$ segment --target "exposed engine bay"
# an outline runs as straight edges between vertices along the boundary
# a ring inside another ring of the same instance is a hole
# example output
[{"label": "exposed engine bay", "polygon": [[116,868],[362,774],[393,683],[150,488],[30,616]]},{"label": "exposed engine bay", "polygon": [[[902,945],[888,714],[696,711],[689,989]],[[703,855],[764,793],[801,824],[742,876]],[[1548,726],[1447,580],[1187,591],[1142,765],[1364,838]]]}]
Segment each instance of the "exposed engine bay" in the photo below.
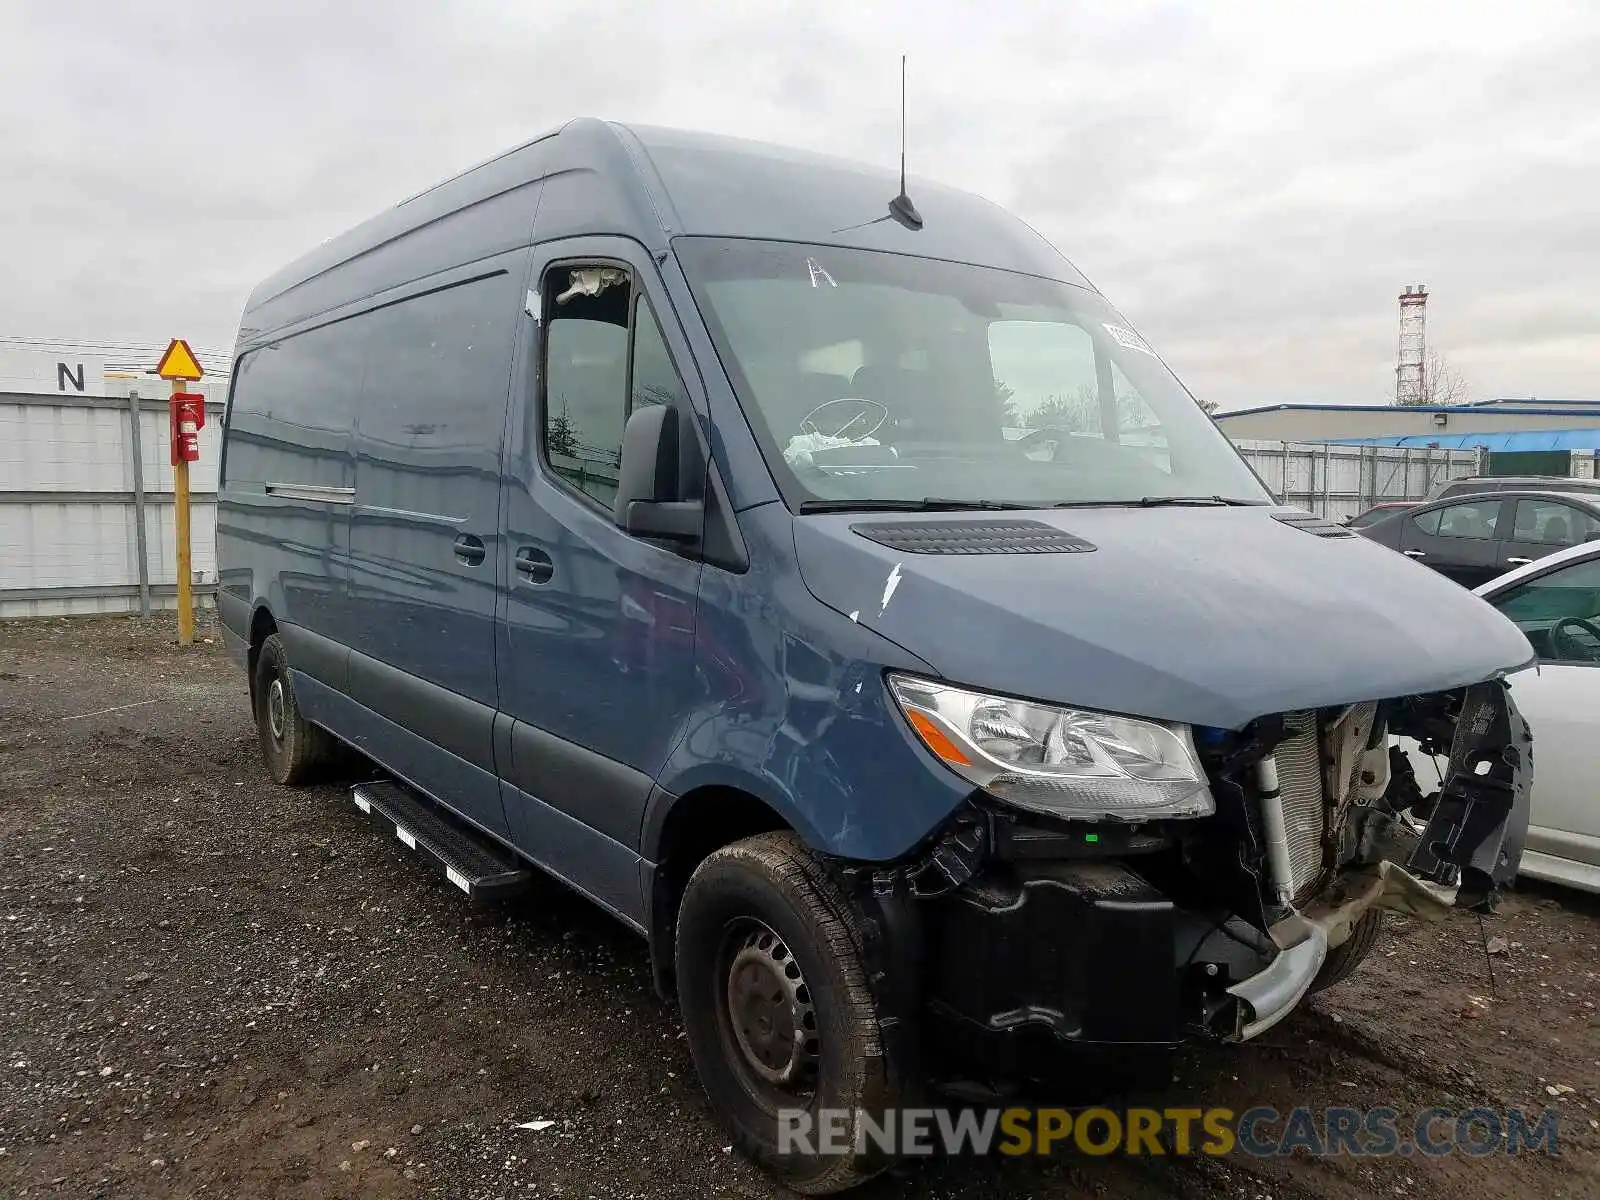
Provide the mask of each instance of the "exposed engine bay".
[{"label": "exposed engine bay", "polygon": [[[1213,1014],[1206,1027],[1230,1037],[1253,1037],[1292,1009],[1279,989],[1295,980],[1315,984],[1322,961],[1345,943],[1369,909],[1387,908],[1422,917],[1437,917],[1453,906],[1487,911],[1515,875],[1527,826],[1532,772],[1531,738],[1503,681],[1493,680],[1457,691],[1350,705],[1341,709],[1290,713],[1256,722],[1236,737],[1220,739],[1210,766],[1214,793],[1231,796],[1238,850],[1235,907],[1232,917],[1271,941],[1254,947],[1272,958],[1264,969],[1225,988],[1240,1005],[1219,1027]],[[1433,790],[1415,778],[1398,738],[1411,738],[1450,760]],[[1195,948],[1193,960],[1206,965],[1217,940],[1213,934]],[[1207,874],[1225,874],[1224,855],[1210,847]],[[1233,977],[1250,966],[1233,955],[1221,973]]]},{"label": "exposed engine bay", "polygon": [[[1515,875],[1528,820],[1532,741],[1503,681],[1493,680],[1458,690],[1270,716],[1237,731],[1195,731],[1217,811],[1206,819],[1096,824],[1053,822],[977,799],[914,861],[857,875],[882,981],[918,979],[921,987],[900,987],[905,1031],[924,1025],[935,1039],[993,1075],[1049,1076],[1053,1057],[1164,1050],[1195,1034],[1238,1041],[1272,1028],[1310,991],[1344,976],[1372,943],[1379,908],[1438,918],[1454,906],[1487,911]],[[1400,737],[1450,758],[1437,787],[1415,779]]]}]

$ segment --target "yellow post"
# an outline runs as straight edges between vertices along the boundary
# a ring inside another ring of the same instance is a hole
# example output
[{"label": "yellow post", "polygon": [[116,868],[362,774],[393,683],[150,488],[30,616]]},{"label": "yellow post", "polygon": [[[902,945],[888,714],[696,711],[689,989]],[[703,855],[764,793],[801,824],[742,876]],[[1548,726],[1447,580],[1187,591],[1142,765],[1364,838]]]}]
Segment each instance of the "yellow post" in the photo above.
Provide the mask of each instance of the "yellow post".
[{"label": "yellow post", "polygon": [[[179,645],[186,646],[192,645],[194,634],[194,615],[191,587],[192,575],[191,558],[189,468],[189,463],[180,457],[174,466],[174,500],[177,572],[177,608]],[[186,385],[184,380],[173,380],[171,386],[172,394],[184,393]]]}]

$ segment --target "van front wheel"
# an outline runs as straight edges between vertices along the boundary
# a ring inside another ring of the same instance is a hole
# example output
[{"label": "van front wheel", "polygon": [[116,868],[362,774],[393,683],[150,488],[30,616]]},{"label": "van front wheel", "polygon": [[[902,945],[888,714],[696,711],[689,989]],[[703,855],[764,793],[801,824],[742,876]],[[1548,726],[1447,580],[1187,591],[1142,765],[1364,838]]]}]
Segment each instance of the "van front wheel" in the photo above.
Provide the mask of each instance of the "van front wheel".
[{"label": "van front wheel", "polygon": [[263,642],[257,658],[254,714],[264,758],[273,779],[279,784],[294,785],[305,782],[332,758],[335,743],[328,733],[304,720],[294,694],[285,650],[279,635],[273,634]]},{"label": "van front wheel", "polygon": [[863,1113],[882,1126],[885,1112],[899,1105],[900,1074],[889,1061],[879,1033],[877,1008],[865,979],[856,911],[821,860],[790,832],[761,834],[717,850],[700,864],[687,885],[679,913],[676,944],[678,990],[689,1047],[707,1096],[738,1147],[796,1191],[814,1195],[840,1191],[868,1179],[889,1164],[875,1139],[857,1135]]},{"label": "van front wheel", "polygon": [[1382,931],[1382,912],[1374,907],[1364,914],[1354,925],[1346,941],[1329,952],[1310,990],[1317,993],[1336,984],[1350,976],[1372,950]]}]

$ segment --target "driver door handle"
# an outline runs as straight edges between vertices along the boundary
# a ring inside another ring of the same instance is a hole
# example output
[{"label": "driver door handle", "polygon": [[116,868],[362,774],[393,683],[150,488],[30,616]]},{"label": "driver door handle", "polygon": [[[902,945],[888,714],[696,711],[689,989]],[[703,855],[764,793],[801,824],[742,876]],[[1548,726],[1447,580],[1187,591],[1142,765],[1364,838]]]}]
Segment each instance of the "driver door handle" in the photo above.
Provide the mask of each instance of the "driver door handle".
[{"label": "driver door handle", "polygon": [[1510,565],[1526,565],[1534,560],[1526,557],[1518,557],[1514,556],[1507,558],[1506,562]]},{"label": "driver door handle", "polygon": [[1408,549],[1401,552],[1405,555],[1417,559],[1426,558],[1425,552],[1413,549]]},{"label": "driver door handle", "polygon": [[515,569],[522,581],[536,585],[548,583],[554,575],[554,564],[550,555],[542,549],[524,546],[518,549],[515,556]]}]

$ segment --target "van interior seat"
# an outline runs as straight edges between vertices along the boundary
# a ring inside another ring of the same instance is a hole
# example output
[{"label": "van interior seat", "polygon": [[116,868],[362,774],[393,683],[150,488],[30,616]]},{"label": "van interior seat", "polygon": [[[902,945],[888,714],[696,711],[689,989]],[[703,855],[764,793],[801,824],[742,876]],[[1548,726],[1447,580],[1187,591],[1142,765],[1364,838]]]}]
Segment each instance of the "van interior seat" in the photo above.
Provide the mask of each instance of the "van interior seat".
[{"label": "van interior seat", "polygon": [[852,379],[853,394],[883,404],[889,411],[891,425],[904,440],[970,444],[1002,440],[998,412],[953,392],[957,386],[951,378],[926,370],[868,363],[857,369]]}]

